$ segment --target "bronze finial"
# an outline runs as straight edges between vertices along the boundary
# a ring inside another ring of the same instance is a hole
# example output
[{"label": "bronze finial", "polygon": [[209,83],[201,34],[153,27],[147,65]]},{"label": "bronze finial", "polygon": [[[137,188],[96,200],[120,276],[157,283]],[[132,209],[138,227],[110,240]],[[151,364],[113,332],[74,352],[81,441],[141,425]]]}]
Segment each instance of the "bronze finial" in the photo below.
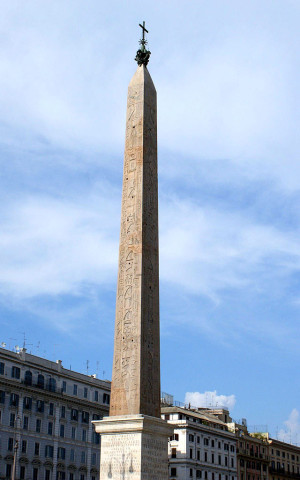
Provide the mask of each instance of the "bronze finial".
[{"label": "bronze finial", "polygon": [[147,41],[145,38],[145,32],[149,33],[148,32],[148,31],[145,27],[145,21],[143,21],[143,25],[139,24],[143,31],[142,38],[139,42],[140,43],[141,47],[137,52],[135,59],[137,62],[139,66],[143,65],[147,66],[151,53],[150,51],[146,49]]}]

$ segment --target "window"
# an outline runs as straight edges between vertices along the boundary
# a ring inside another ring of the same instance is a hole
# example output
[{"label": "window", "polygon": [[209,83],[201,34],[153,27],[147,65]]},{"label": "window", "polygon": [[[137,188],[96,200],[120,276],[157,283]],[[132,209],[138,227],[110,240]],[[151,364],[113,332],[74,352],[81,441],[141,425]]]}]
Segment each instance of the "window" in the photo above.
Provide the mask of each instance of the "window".
[{"label": "window", "polygon": [[89,423],[89,413],[85,411],[82,411],[82,422],[85,423]]},{"label": "window", "polygon": [[20,377],[20,368],[15,366],[13,366],[11,372],[11,377],[14,378],[19,379]]},{"label": "window", "polygon": [[102,415],[96,414],[95,413],[92,415],[92,419],[95,420],[101,420],[99,419],[104,418],[100,416]]},{"label": "window", "polygon": [[5,402],[5,391],[0,390],[0,403],[4,404]]},{"label": "window", "polygon": [[100,434],[95,432],[94,430],[92,433],[92,442],[95,444],[100,444]]},{"label": "window", "polygon": [[45,473],[45,480],[50,480],[50,476],[51,472],[50,470],[46,470]]},{"label": "window", "polygon": [[29,418],[28,416],[24,416],[23,419],[23,428],[24,430],[28,430]]},{"label": "window", "polygon": [[9,438],[8,441],[8,451],[12,451],[13,449],[13,445],[14,441],[13,443],[13,438]]},{"label": "window", "polygon": [[207,462],[207,452],[205,452],[204,455],[205,459],[204,457],[205,462]]},{"label": "window", "polygon": [[21,448],[21,452],[24,453],[26,453],[27,449],[27,442],[26,440],[22,440]]},{"label": "window", "polygon": [[218,442],[218,448],[221,449],[221,442]]},{"label": "window", "polygon": [[25,472],[26,474],[25,470],[25,466],[21,466],[20,469],[20,480],[24,480],[25,478]]},{"label": "window", "polygon": [[240,466],[243,467],[244,467],[244,460],[242,459],[240,459]]},{"label": "window", "polygon": [[209,444],[209,440],[206,438],[204,438],[204,445],[208,446]]},{"label": "window", "polygon": [[84,398],[88,398],[88,388],[86,387],[84,387]]},{"label": "window", "polygon": [[36,432],[39,433],[41,432],[41,419],[36,419]]},{"label": "window", "polygon": [[224,443],[224,450],[228,451],[229,449],[229,444],[228,443]]},{"label": "window", "polygon": [[88,430],[84,429],[82,431],[82,441],[85,442],[87,437],[87,431]]},{"label": "window", "polygon": [[31,410],[32,406],[32,399],[29,397],[24,397],[23,404],[23,408],[26,409]]},{"label": "window", "polygon": [[200,450],[197,450],[197,460],[201,461],[200,460]]},{"label": "window", "polygon": [[58,447],[57,454],[57,458],[60,459],[64,460],[65,458],[65,448],[61,447]]},{"label": "window", "polygon": [[171,451],[171,458],[176,458],[176,448],[172,448]]},{"label": "window", "polygon": [[19,395],[15,394],[16,393],[11,393],[10,398],[10,405],[12,406],[16,406],[16,408],[19,404]]},{"label": "window", "polygon": [[189,435],[189,442],[194,442],[194,435],[190,434]]},{"label": "window", "polygon": [[81,463],[85,463],[86,459],[85,461],[86,458],[85,451],[82,451],[81,454]]},{"label": "window", "polygon": [[40,452],[40,444],[36,442],[35,441],[34,455],[37,455],[38,456]]},{"label": "window", "polygon": [[215,475],[213,471],[212,474],[212,480],[215,480]]},{"label": "window", "polygon": [[6,464],[6,478],[11,478],[11,473],[12,467],[11,469],[12,465],[10,464]]},{"label": "window", "polygon": [[64,424],[60,424],[60,437],[63,438],[64,438],[65,434],[65,428]]},{"label": "window", "polygon": [[72,427],[71,433],[71,437],[72,439],[76,439],[76,428],[74,427]]},{"label": "window", "polygon": [[5,364],[2,362],[0,362],[0,374],[3,375],[4,375],[5,368]]},{"label": "window", "polygon": [[78,421],[78,410],[76,409],[72,409],[71,412],[71,420],[76,421]]},{"label": "window", "polygon": [[207,480],[208,476],[207,470],[206,472],[205,470],[204,475],[205,480]]},{"label": "window", "polygon": [[176,477],[177,475],[177,471],[176,467],[172,467],[171,470],[171,477]]},{"label": "window", "polygon": [[10,427],[14,427],[15,425],[15,415],[16,414],[12,413],[10,415]]},{"label": "window", "polygon": [[53,433],[53,424],[52,422],[48,422],[48,435],[52,435]]},{"label": "window", "polygon": [[212,453],[211,456],[211,462],[214,463],[214,453]]},{"label": "window", "polygon": [[75,460],[75,451],[76,450],[72,449],[70,451],[70,461],[74,462]]},{"label": "window", "polygon": [[225,455],[225,466],[228,466],[228,459]]},{"label": "window", "polygon": [[94,400],[98,402],[99,398],[99,393],[100,392],[96,391],[94,393]]},{"label": "window", "polygon": [[200,444],[200,436],[197,436],[197,444]]},{"label": "window", "polygon": [[103,403],[105,404],[109,404],[110,402],[110,395],[105,393],[103,395]]},{"label": "window", "polygon": [[33,480],[38,480],[38,468],[33,468]]},{"label": "window", "polygon": [[201,470],[196,470],[196,478],[201,478]]},{"label": "window", "polygon": [[56,380],[53,378],[49,378],[48,385],[48,390],[51,392],[55,392],[56,390]]},{"label": "window", "polygon": [[96,454],[94,451],[92,454],[91,461],[92,465],[96,465]]},{"label": "window", "polygon": [[173,440],[178,441],[179,439],[179,434],[173,434],[171,437],[171,442]]},{"label": "window", "polygon": [[63,381],[62,384],[62,392],[66,392],[67,386],[66,381]]},{"label": "window", "polygon": [[194,458],[193,457],[193,449],[190,449],[190,459]]},{"label": "window", "polygon": [[230,445],[230,451],[233,452],[235,451],[235,449],[234,445]]},{"label": "window", "polygon": [[84,474],[80,474],[80,480],[85,480],[85,478]]},{"label": "window", "polygon": [[52,416],[53,416],[54,412],[54,405],[55,404],[51,403],[49,405],[49,415]]},{"label": "window", "polygon": [[69,475],[69,480],[74,480],[74,475],[75,474],[71,473]]},{"label": "window", "polygon": [[32,384],[32,375],[31,371],[27,370],[25,373],[24,377],[24,381],[25,385],[27,385],[31,386]]},{"label": "window", "polygon": [[[234,460],[235,459],[231,458],[231,467],[234,467]],[[260,469],[260,468],[259,467],[259,469]]]},{"label": "window", "polygon": [[38,374],[37,385],[38,388],[44,389],[44,376],[40,374]]},{"label": "window", "polygon": [[61,418],[65,418],[65,414],[66,410],[65,406],[62,406],[61,409]]},{"label": "window", "polygon": [[63,471],[57,471],[56,480],[65,480],[66,476],[65,472]]},{"label": "window", "polygon": [[41,413],[44,412],[44,401],[40,400],[37,400],[36,407],[37,412]]},{"label": "window", "polygon": [[190,468],[190,477],[193,477],[193,470],[194,469]]},{"label": "window", "polygon": [[73,395],[77,395],[78,389],[77,385],[75,383],[73,386]]},{"label": "window", "polygon": [[211,440],[211,447],[214,447],[214,440]]}]

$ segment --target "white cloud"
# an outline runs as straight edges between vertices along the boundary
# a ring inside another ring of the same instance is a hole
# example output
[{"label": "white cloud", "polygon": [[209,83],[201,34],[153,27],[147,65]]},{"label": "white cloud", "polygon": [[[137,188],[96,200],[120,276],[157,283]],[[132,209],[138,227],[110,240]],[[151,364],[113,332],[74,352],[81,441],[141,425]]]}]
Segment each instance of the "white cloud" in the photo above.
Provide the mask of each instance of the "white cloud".
[{"label": "white cloud", "polygon": [[291,412],[288,418],[284,423],[284,428],[280,429],[278,433],[278,439],[281,441],[288,443],[299,444],[300,436],[300,416],[299,412],[295,407]]},{"label": "white cloud", "polygon": [[226,407],[230,410],[234,408],[236,401],[235,395],[218,395],[216,391],[207,391],[203,393],[197,392],[187,392],[185,396],[185,403],[197,407]]},{"label": "white cloud", "polygon": [[83,198],[79,203],[45,197],[26,197],[11,205],[1,223],[0,256],[1,271],[0,276],[0,292],[9,296],[14,296],[23,298],[43,295],[78,294],[90,284],[99,285],[111,285],[117,264],[118,240],[118,231],[114,229],[118,224],[119,209],[113,201],[107,202],[105,195],[96,195],[88,200]]}]

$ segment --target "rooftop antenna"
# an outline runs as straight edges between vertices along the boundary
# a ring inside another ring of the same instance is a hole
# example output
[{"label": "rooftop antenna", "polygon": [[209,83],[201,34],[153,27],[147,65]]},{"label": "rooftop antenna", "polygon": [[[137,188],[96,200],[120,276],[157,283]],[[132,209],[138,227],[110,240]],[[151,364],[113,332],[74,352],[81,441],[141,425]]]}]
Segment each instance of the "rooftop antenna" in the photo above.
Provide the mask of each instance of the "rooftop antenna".
[{"label": "rooftop antenna", "polygon": [[1,342],[1,347],[4,348],[6,347],[6,343],[5,342]]},{"label": "rooftop antenna", "polygon": [[39,340],[36,346],[37,351],[39,354],[40,342]]},{"label": "rooftop antenna", "polygon": [[276,428],[276,438],[278,441],[278,425]]},{"label": "rooftop antenna", "polygon": [[88,375],[89,369],[89,360],[87,360],[86,363],[86,375]]},{"label": "rooftop antenna", "polygon": [[107,372],[103,371],[103,380],[105,376],[105,373]]},{"label": "rooftop antenna", "polygon": [[99,376],[99,361],[97,361],[96,364],[97,365],[96,372],[96,378],[100,377]]}]

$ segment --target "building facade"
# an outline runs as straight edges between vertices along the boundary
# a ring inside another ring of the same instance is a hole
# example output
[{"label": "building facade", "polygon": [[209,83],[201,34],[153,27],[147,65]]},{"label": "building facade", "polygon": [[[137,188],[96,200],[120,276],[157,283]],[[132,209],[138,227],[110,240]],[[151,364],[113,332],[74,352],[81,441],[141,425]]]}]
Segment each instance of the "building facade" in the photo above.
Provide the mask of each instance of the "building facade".
[{"label": "building facade", "polygon": [[64,368],[60,361],[54,362],[29,354],[23,348],[18,354],[0,347],[0,479],[11,479],[15,460],[15,479],[20,480],[95,480],[99,478],[100,449],[99,435],[95,433],[92,420],[97,420],[108,414],[110,397],[110,382],[97,379],[93,376],[84,375]]},{"label": "building facade", "polygon": [[237,440],[235,434],[229,431],[226,423],[218,418],[198,410],[170,406],[168,407],[162,407],[162,417],[175,427],[174,434],[169,443],[169,478],[172,480],[190,480],[194,479],[213,480],[237,480],[236,449]]},{"label": "building facade", "polygon": [[269,444],[270,465],[269,468],[269,480],[300,480],[300,448],[294,445],[288,444],[268,437],[267,435],[267,440]]}]

